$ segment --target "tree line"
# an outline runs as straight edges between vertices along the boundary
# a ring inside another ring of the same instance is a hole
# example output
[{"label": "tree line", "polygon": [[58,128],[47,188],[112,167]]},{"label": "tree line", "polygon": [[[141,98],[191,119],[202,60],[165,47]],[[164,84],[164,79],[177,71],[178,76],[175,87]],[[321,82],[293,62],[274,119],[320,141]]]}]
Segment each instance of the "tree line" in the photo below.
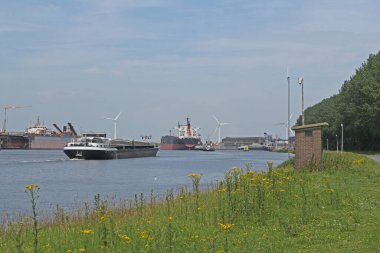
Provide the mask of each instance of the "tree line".
[{"label": "tree line", "polygon": [[[343,124],[344,134],[344,150],[380,150],[380,51],[376,54],[371,54],[367,60],[356,71],[354,75],[344,82],[338,94],[332,96],[323,100],[319,103],[305,110],[305,124],[309,124],[323,122],[329,123],[329,127],[324,129],[324,146],[326,149],[328,141],[330,149],[335,148],[338,140],[340,146],[342,128],[340,124]],[[302,124],[302,119],[298,117],[297,125]]]}]

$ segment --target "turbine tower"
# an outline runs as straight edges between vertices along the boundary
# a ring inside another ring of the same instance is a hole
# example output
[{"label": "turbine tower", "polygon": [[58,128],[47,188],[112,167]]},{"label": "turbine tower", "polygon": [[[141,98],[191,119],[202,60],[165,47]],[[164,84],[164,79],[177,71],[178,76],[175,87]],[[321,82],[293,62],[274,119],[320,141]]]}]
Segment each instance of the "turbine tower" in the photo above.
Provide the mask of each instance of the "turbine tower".
[{"label": "turbine tower", "polygon": [[292,133],[294,136],[294,133],[290,126],[290,124],[289,119],[290,121],[293,115],[293,113],[291,113],[288,121],[286,122],[282,122],[275,124],[277,125],[281,125],[285,126],[286,132],[286,139],[288,142],[288,146],[289,144],[290,133]]},{"label": "turbine tower", "polygon": [[229,123],[221,122],[215,117],[217,116],[213,116],[215,120],[217,123],[217,128],[215,129],[213,134],[215,134],[216,131],[218,131],[218,143],[222,142],[221,141],[221,126],[227,125],[232,123]]},{"label": "turbine tower", "polygon": [[121,112],[114,118],[104,117],[105,119],[112,120],[114,123],[114,139],[118,138],[117,137],[117,121],[122,112]]}]

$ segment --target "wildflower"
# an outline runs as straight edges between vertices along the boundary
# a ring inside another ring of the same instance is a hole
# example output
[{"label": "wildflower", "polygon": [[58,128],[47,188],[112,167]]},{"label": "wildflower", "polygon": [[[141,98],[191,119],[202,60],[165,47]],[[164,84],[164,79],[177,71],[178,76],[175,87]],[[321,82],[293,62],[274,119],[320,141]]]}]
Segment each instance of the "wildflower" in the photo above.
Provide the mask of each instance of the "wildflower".
[{"label": "wildflower", "polygon": [[149,234],[148,231],[145,230],[139,233],[140,238],[144,239],[148,239],[149,238]]},{"label": "wildflower", "polygon": [[174,220],[174,217],[170,216],[168,218],[169,223],[170,222]]},{"label": "wildflower", "polygon": [[69,249],[64,253],[73,253],[73,250]]},{"label": "wildflower", "polygon": [[247,172],[247,176],[251,177],[255,175],[253,174],[255,174],[253,170],[248,170]]},{"label": "wildflower", "polygon": [[131,240],[131,239],[128,235],[124,234],[120,234],[119,237],[121,239],[125,241],[130,242]]},{"label": "wildflower", "polygon": [[189,177],[195,180],[200,180],[200,179],[202,175],[203,174],[192,173],[188,175]]},{"label": "wildflower", "polygon": [[355,165],[360,165],[366,162],[365,161],[364,159],[358,159],[360,160],[356,160],[352,163]]},{"label": "wildflower", "polygon": [[225,231],[227,232],[228,231],[235,225],[233,224],[228,223],[222,224],[224,223],[219,223],[220,227]]},{"label": "wildflower", "polygon": [[82,233],[87,234],[92,234],[95,232],[91,229],[85,229],[81,231]]},{"label": "wildflower", "polygon": [[281,189],[278,191],[282,192],[285,192],[285,189]]},{"label": "wildflower", "polygon": [[226,192],[227,188],[225,187],[221,188],[217,191],[222,192]]},{"label": "wildflower", "polygon": [[79,252],[82,253],[86,252],[85,248],[81,248],[80,247]]},{"label": "wildflower", "polygon": [[29,184],[31,185],[27,185],[26,188],[27,190],[31,191],[35,189],[39,190],[37,189],[41,188],[36,184]]},{"label": "wildflower", "polygon": [[107,216],[106,215],[102,215],[100,218],[101,221],[105,221],[107,218]]},{"label": "wildflower", "polygon": [[200,237],[197,235],[195,235],[191,237],[192,240],[196,240]]}]

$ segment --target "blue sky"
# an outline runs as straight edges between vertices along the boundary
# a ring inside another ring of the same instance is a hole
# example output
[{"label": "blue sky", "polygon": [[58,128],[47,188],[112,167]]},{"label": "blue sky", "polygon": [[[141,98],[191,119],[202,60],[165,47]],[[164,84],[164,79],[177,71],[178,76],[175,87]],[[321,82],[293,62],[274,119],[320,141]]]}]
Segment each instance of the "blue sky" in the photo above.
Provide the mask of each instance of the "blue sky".
[{"label": "blue sky", "polygon": [[102,117],[116,116],[122,110],[118,125],[118,137],[138,139],[142,135],[152,135],[154,140],[158,140],[180,121],[184,122],[188,115],[193,124],[201,128],[202,137],[216,139],[212,134],[217,124],[211,116],[216,115],[221,121],[233,123],[222,128],[222,136],[262,136],[264,132],[284,137],[286,129],[275,124],[287,121],[287,91],[286,70],[288,65],[291,79],[291,111],[294,115],[292,124],[301,112],[301,90],[297,82],[298,76],[303,76],[305,81],[305,108],[339,92],[341,86],[367,58],[369,54],[378,52],[380,43],[380,3],[374,0],[352,1],[265,1],[227,0],[209,1],[139,0],[123,0],[9,1],[5,0],[0,2],[0,105],[31,105],[31,108],[9,110],[7,129],[11,131],[22,131],[38,116],[49,125],[56,123],[61,126],[69,121],[80,131],[98,130],[105,131],[112,137],[113,124]]}]

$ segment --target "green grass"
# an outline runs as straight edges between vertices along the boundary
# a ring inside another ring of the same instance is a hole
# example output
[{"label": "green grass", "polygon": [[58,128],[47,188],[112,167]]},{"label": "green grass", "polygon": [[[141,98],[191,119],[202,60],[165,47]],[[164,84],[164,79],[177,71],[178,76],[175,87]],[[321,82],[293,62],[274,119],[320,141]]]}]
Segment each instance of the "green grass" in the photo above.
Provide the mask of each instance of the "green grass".
[{"label": "green grass", "polygon": [[[87,206],[68,215],[58,208],[56,215],[49,220],[39,222],[38,245],[38,252],[278,252],[377,252],[380,247],[380,166],[373,161],[357,154],[345,153],[325,152],[323,162],[300,171],[293,171],[293,161],[289,160],[277,169],[268,162],[268,172],[258,173],[249,170],[250,164],[244,169],[234,168],[227,172],[223,181],[209,187],[204,191],[199,191],[200,174],[190,174],[188,179],[193,181],[193,189],[181,188],[177,194],[169,190],[163,199],[159,199],[153,194],[149,196],[137,196],[132,200],[114,205],[96,195],[93,209]],[[0,252],[34,252],[35,236],[32,219],[25,219],[22,224],[20,222],[4,226],[0,233]]]}]

